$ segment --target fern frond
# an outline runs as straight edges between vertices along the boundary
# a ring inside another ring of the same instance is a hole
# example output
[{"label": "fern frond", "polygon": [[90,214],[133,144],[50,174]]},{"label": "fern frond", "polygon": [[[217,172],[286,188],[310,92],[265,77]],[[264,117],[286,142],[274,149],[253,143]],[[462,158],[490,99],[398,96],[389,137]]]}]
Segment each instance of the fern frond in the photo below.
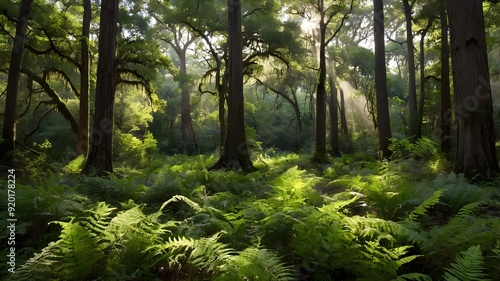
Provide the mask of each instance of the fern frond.
[{"label": "fern frond", "polygon": [[77,223],[70,222],[68,223],[58,223],[64,227],[62,228],[60,244],[63,257],[61,268],[64,278],[62,279],[73,280],[82,280],[86,277],[95,272],[98,262],[101,258],[101,246],[97,244],[91,233]]},{"label": "fern frond", "polygon": [[193,274],[203,272],[206,274],[211,275],[220,270],[234,254],[234,250],[229,247],[225,244],[218,242],[219,234],[206,238],[195,239],[186,237],[179,237],[169,238],[168,241],[161,244],[152,245],[147,251],[152,251],[153,253],[150,263],[151,266],[161,264],[166,262],[172,271],[181,271]]},{"label": "fern frond", "polygon": [[405,281],[409,280],[418,281],[432,281],[432,279],[428,275],[420,273],[407,273],[409,274],[404,274],[399,276],[391,281]]},{"label": "fern frond", "polygon": [[481,207],[492,206],[496,204],[497,203],[493,200],[483,200],[481,201],[473,202],[466,205],[461,208],[452,220],[459,220],[475,214]]},{"label": "fern frond", "polygon": [[425,214],[429,208],[433,206],[438,203],[440,198],[447,190],[445,189],[441,189],[436,191],[435,191],[431,197],[427,199],[418,206],[411,212],[406,220],[409,221],[414,221],[420,216]]},{"label": "fern frond", "polygon": [[250,247],[229,258],[227,266],[213,280],[221,281],[230,280],[268,280],[279,281],[296,280],[297,278],[296,274],[292,268],[284,264],[275,252],[265,249],[261,249],[253,247]]},{"label": "fern frond", "polygon": [[180,195],[176,195],[174,196],[162,204],[162,205],[159,210],[160,211],[161,211],[169,204],[173,202],[183,202],[190,206],[195,212],[201,212],[202,210],[198,203],[195,202],[184,196]]},{"label": "fern frond", "polygon": [[480,247],[481,246],[471,246],[468,250],[460,252],[455,261],[455,262],[451,264],[451,268],[446,268],[443,277],[446,281],[458,280],[479,281],[488,281],[488,275],[484,273],[485,269],[484,265],[484,261]]},{"label": "fern frond", "polygon": [[108,230],[108,227],[111,220],[111,215],[116,208],[114,208],[104,202],[97,202],[92,208],[83,211],[85,216],[76,219],[79,223],[93,233],[94,236],[100,240],[105,240],[110,241],[113,239],[111,234]]},{"label": "fern frond", "polygon": [[69,222],[53,222],[62,226],[62,230],[60,236],[60,240],[51,243],[38,254],[37,254],[21,267],[20,271],[21,281],[26,276],[30,280],[40,280],[40,278],[47,280],[55,279],[62,280],[84,280],[96,273],[96,269],[102,256],[101,252],[102,248],[100,244],[98,244],[89,231],[77,223],[71,221]]}]

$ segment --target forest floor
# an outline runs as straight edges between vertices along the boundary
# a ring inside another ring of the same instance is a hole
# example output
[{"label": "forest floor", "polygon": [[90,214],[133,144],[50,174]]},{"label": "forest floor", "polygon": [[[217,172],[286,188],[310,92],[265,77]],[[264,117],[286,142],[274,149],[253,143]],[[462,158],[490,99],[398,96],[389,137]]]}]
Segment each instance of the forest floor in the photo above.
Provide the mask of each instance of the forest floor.
[{"label": "forest floor", "polygon": [[[39,169],[15,184],[15,208],[16,226],[15,263],[16,273],[3,274],[2,280],[495,280],[500,274],[500,181],[473,183],[459,175],[450,172],[451,164],[432,149],[422,148],[401,152],[392,161],[380,161],[366,153],[346,154],[321,165],[311,164],[310,155],[266,151],[254,156],[255,172],[244,174],[232,171],[207,171],[208,167],[216,161],[216,156],[154,156],[140,168],[120,167],[108,178],[85,177],[78,173],[79,160],[60,167],[41,165]],[[2,227],[2,237],[8,237],[8,227]],[[8,272],[9,264],[3,262],[1,272]],[[2,196],[2,206],[7,206],[7,196]],[[1,254],[6,257],[10,252],[7,247]],[[3,194],[7,194],[6,185],[2,182]],[[8,214],[5,209],[0,211],[5,218]],[[7,245],[8,241],[2,238],[2,245]]]}]

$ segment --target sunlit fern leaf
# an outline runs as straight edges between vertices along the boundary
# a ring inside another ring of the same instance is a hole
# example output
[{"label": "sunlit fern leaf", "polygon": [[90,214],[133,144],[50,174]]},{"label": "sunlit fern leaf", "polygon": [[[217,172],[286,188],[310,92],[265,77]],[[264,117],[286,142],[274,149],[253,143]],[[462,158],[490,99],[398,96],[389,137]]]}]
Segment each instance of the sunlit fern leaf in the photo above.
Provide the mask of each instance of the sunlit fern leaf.
[{"label": "sunlit fern leaf", "polygon": [[93,207],[88,210],[84,210],[85,216],[76,220],[79,222],[79,223],[93,233],[93,235],[101,241],[110,241],[113,239],[111,234],[108,229],[109,224],[111,220],[111,215],[116,208],[114,208],[104,202],[97,202]]},{"label": "sunlit fern leaf", "polygon": [[71,280],[83,280],[83,279],[96,271],[94,270],[102,256],[99,245],[98,245],[90,232],[89,232],[83,227],[76,223],[70,222],[68,223],[60,223],[63,227],[61,234],[61,240],[60,240],[63,257],[61,268],[63,272],[64,279]]},{"label": "sunlit fern leaf", "polygon": [[407,219],[407,220],[411,221],[415,221],[418,217],[425,214],[429,208],[430,208],[439,202],[440,198],[447,190],[445,189],[442,189],[435,191],[431,197],[427,199],[414,209],[409,215]]},{"label": "sunlit fern leaf", "polygon": [[173,202],[183,202],[190,206],[195,212],[199,212],[202,210],[198,203],[195,202],[184,196],[180,195],[175,195],[170,199],[163,203],[161,207],[160,206],[160,211],[164,209],[167,205]]},{"label": "sunlit fern leaf", "polygon": [[254,247],[250,247],[242,251],[238,252],[238,255],[233,256],[228,260],[228,264],[223,269],[213,280],[221,281],[230,280],[271,280],[276,281],[297,280],[297,276],[293,269],[282,262],[276,253],[266,249],[261,249]]},{"label": "sunlit fern leaf", "polygon": [[468,250],[460,252],[456,258],[454,263],[452,263],[450,268],[446,268],[443,277],[446,281],[458,280],[477,281],[485,281],[492,280],[487,278],[488,276],[485,272],[484,261],[480,247],[481,246],[471,246]]},{"label": "sunlit fern leaf", "polygon": [[203,271],[208,274],[213,274],[229,260],[235,251],[225,244],[218,242],[219,235],[217,234],[208,238],[202,238],[196,239],[184,237],[179,237],[169,238],[168,241],[161,244],[152,245],[148,250],[153,253],[150,263],[152,265],[167,263],[171,270],[200,272]]}]

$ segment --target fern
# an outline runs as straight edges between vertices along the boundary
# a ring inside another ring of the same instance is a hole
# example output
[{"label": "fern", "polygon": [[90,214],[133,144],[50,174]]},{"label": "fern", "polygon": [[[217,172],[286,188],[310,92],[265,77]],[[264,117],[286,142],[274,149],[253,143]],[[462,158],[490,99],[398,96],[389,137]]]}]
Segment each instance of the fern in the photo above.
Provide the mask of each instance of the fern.
[{"label": "fern", "polygon": [[282,262],[276,253],[266,249],[261,249],[253,247],[249,247],[235,255],[230,257],[227,264],[213,279],[216,281],[249,280],[260,280],[279,281],[296,280],[297,276],[293,269]]},{"label": "fern", "polygon": [[420,216],[424,215],[427,211],[429,208],[433,206],[439,202],[440,198],[447,190],[445,189],[441,189],[436,191],[435,191],[432,196],[423,202],[412,211],[408,216],[407,221],[414,221]]},{"label": "fern", "polygon": [[451,268],[446,268],[443,277],[446,281],[464,280],[471,281],[488,281],[488,275],[483,272],[485,271],[484,264],[484,260],[481,251],[480,246],[472,246],[467,250],[459,253],[454,263],[451,264]]},{"label": "fern", "polygon": [[101,251],[104,247],[98,243],[89,231],[77,223],[73,221],[67,222],[54,222],[62,227],[60,238],[57,242],[50,244],[21,267],[20,272],[21,280],[41,280],[37,278],[55,278],[65,280],[83,280],[97,273],[96,270],[102,257]]},{"label": "fern", "polygon": [[82,280],[94,273],[99,261],[102,257],[101,252],[102,246],[97,243],[91,234],[85,228],[78,224],[72,222],[66,223],[58,222],[63,228],[61,235],[60,249],[63,257],[63,262],[60,268],[62,270],[62,274],[66,280]]},{"label": "fern", "polygon": [[167,242],[151,246],[148,250],[153,252],[151,264],[167,264],[169,269],[175,271],[184,271],[186,275],[199,273],[201,269],[206,274],[210,275],[217,271],[223,264],[229,260],[231,255],[234,251],[226,245],[217,241],[218,235],[211,236],[213,237],[196,239],[184,237],[169,238]]}]

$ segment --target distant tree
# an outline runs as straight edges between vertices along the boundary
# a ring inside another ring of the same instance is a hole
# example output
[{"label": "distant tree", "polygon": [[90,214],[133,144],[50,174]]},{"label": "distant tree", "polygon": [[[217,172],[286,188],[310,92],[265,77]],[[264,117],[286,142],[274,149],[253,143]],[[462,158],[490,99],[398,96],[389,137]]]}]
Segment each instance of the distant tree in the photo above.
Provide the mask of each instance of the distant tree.
[{"label": "distant tree", "polygon": [[427,23],[419,32],[420,33],[419,54],[420,81],[420,94],[418,108],[418,113],[416,130],[415,137],[420,138],[422,134],[422,126],[424,113],[424,109],[426,96],[426,92],[425,66],[426,66],[425,61],[425,42],[427,34],[433,25],[433,24],[437,16],[433,13],[429,15],[426,19]]},{"label": "distant tree", "polygon": [[30,14],[33,4],[33,0],[23,0],[20,4],[19,14],[17,20],[16,29],[16,33],[13,44],[11,54],[7,85],[7,92],[4,117],[4,121],[2,137],[3,139],[0,145],[0,159],[5,160],[11,159],[12,153],[14,151],[16,138],[16,129],[15,125],[16,121],[16,116],[17,98],[19,82],[21,71],[22,60],[25,42],[25,38]]},{"label": "distant tree", "polygon": [[319,65],[319,71],[317,87],[316,104],[316,130],[315,161],[321,162],[326,152],[326,144],[325,140],[326,132],[326,115],[325,110],[326,86],[326,49],[328,45],[335,37],[339,32],[348,16],[352,12],[353,6],[353,1],[351,1],[348,9],[340,21],[336,30],[330,34],[327,33],[328,28],[334,16],[343,10],[346,3],[341,3],[342,5],[335,3],[325,4],[325,0],[320,0],[315,7],[320,15],[320,28]]},{"label": "distant tree", "polygon": [[448,37],[448,32],[449,28],[448,24],[447,13],[446,0],[441,0],[439,9],[440,11],[441,39],[441,83],[440,128],[440,143],[441,151],[448,152],[451,150],[451,126],[452,122],[450,84],[450,67],[449,65],[450,55]]},{"label": "distant tree", "polygon": [[389,149],[389,140],[391,136],[387,89],[387,78],[385,58],[384,25],[383,0],[373,0],[374,12],[374,31],[375,53],[375,80],[377,108],[377,118],[379,142],[379,149],[383,158],[388,158],[392,155]]},{"label": "distant tree", "polygon": [[90,70],[89,47],[90,34],[91,12],[91,0],[83,0],[83,4],[84,8],[82,28],[81,45],[81,54],[80,77],[80,99],[78,131],[76,151],[77,155],[82,155],[86,156],[88,151],[89,133],[89,105],[90,83]]},{"label": "distant tree", "polygon": [[95,111],[91,138],[88,156],[84,165],[82,172],[86,174],[95,174],[100,176],[104,176],[113,172],[112,144],[113,134],[113,111],[115,94],[115,90],[117,79],[117,73],[115,61],[118,6],[119,0],[102,0],[100,20],[99,47],[99,55],[97,73],[96,92]]},{"label": "distant tree", "polygon": [[332,152],[331,152],[333,156],[340,156],[339,134],[338,109],[338,95],[337,88],[335,84],[334,78],[331,74],[329,78],[330,96],[329,103],[330,131],[330,143]]},{"label": "distant tree", "polygon": [[181,140],[183,148],[183,152],[190,155],[198,150],[193,128],[191,114],[190,91],[190,83],[189,79],[190,77],[187,72],[187,53],[189,46],[195,42],[196,38],[184,25],[167,25],[168,33],[167,37],[161,38],[171,46],[179,58],[179,85],[181,92]]},{"label": "distant tree", "polygon": [[495,144],[495,135],[490,80],[486,48],[485,29],[482,5],[483,0],[449,0],[448,7],[450,26],[454,90],[455,94],[455,115],[457,123],[457,146],[454,171],[457,173],[463,173],[468,177],[474,177],[478,175],[487,178],[493,177],[499,172]]},{"label": "distant tree", "polygon": [[346,113],[345,102],[344,92],[342,88],[340,87],[339,86],[340,100],[340,119],[341,123],[342,141],[345,149],[345,146],[349,139],[349,131],[347,123]]},{"label": "distant tree", "polygon": [[212,169],[218,169],[223,168],[235,170],[252,171],[254,168],[249,153],[245,134],[244,111],[243,82],[243,44],[241,19],[241,0],[228,0],[228,24],[229,30],[228,34],[229,52],[229,84],[228,107],[228,124],[226,136],[221,156],[217,163],[212,166]]},{"label": "distant tree", "polygon": [[411,138],[419,138],[420,134],[418,112],[417,98],[416,81],[416,74],[415,57],[413,40],[412,17],[412,7],[415,2],[413,1],[411,5],[408,0],[403,0],[404,12],[405,16],[406,28],[407,59],[408,73],[408,89],[409,91],[408,96],[408,100],[410,119],[410,127],[409,129]]}]

